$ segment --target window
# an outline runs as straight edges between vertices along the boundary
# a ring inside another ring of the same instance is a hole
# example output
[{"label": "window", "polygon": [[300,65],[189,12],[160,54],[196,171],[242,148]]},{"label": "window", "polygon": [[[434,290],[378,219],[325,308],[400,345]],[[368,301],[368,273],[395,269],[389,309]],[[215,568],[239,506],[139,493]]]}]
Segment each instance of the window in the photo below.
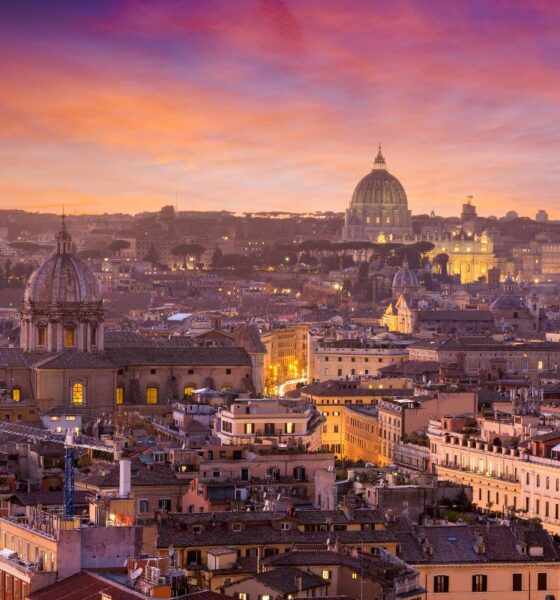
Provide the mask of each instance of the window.
[{"label": "window", "polygon": [[357,579],[357,574],[356,572],[352,572],[352,576],[351,574],[352,579],[355,579],[353,580]]},{"label": "window", "polygon": [[292,422],[289,422],[285,423],[285,433],[290,434],[296,433],[295,432],[295,424]]},{"label": "window", "polygon": [[190,386],[186,386],[184,389],[184,396],[189,397],[194,393],[194,387]]},{"label": "window", "polygon": [[449,593],[449,576],[445,575],[435,575],[434,578],[434,593]]},{"label": "window", "polygon": [[67,347],[73,347],[75,343],[75,332],[74,328],[69,327],[64,329],[64,346]]},{"label": "window", "polygon": [[540,592],[541,591],[547,590],[547,573],[538,573],[537,584],[537,588]]},{"label": "window", "polygon": [[93,346],[97,346],[97,327],[95,326],[94,325],[91,329],[91,345]]},{"label": "window", "polygon": [[239,600],[250,600],[250,595],[247,593],[242,593],[242,592],[238,594],[238,596]]},{"label": "window", "polygon": [[157,404],[158,402],[158,389],[152,386],[147,388],[146,393],[146,403],[149,404]]},{"label": "window", "polygon": [[476,574],[472,576],[472,592],[487,592],[487,575]]},{"label": "window", "polygon": [[291,524],[289,523],[281,523],[281,530],[286,531],[290,530],[291,528]]},{"label": "window", "polygon": [[231,375],[232,371],[231,368],[227,368],[229,369],[226,369],[226,375]]},{"label": "window", "polygon": [[83,384],[79,383],[73,383],[71,390],[71,396],[72,404],[75,405],[80,406],[84,404],[84,388]]},{"label": "window", "polygon": [[151,370],[150,368],[150,373],[151,375],[155,375],[157,374],[157,370],[152,368]]},{"label": "window", "polygon": [[322,578],[325,580],[330,580],[331,578],[331,571],[329,570],[322,570]]},{"label": "window", "polygon": [[146,499],[140,499],[138,502],[138,509],[139,513],[147,513],[149,509],[149,501]]},{"label": "window", "polygon": [[515,591],[522,591],[522,574],[520,573],[514,573],[512,576],[512,590]]},{"label": "window", "polygon": [[37,342],[39,346],[45,346],[46,344],[46,328],[44,327],[39,327],[38,330],[38,335]]},{"label": "window", "polygon": [[270,600],[270,595],[266,594],[259,594],[258,597],[259,600]]},{"label": "window", "polygon": [[161,498],[158,505],[160,510],[166,511],[169,512],[171,511],[171,506],[172,504],[170,499],[166,498]]},{"label": "window", "polygon": [[252,423],[245,423],[244,430],[246,435],[247,434],[253,434],[254,432],[254,424]]},{"label": "window", "polygon": [[18,387],[14,387],[12,390],[12,400],[15,402],[19,402],[21,399],[21,389]]},{"label": "window", "polygon": [[115,401],[117,405],[125,404],[124,403],[124,387],[119,385],[116,389]]}]

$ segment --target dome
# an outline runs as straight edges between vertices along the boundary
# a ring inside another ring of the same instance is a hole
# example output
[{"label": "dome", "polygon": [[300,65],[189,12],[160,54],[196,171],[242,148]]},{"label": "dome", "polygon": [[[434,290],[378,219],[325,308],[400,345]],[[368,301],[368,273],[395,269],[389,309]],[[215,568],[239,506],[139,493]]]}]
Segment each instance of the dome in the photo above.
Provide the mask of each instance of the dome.
[{"label": "dome", "polygon": [[387,171],[385,159],[379,149],[372,171],[360,180],[354,191],[351,202],[351,206],[370,206],[375,205],[386,208],[395,207],[406,208],[408,204],[406,194],[404,188],[398,179],[392,175]]},{"label": "dome", "polygon": [[525,304],[521,298],[513,294],[506,294],[496,299],[490,306],[490,310],[517,310],[526,308]]},{"label": "dome", "polygon": [[405,261],[402,266],[397,272],[394,277],[392,285],[393,288],[417,288],[419,284],[415,272],[408,267],[408,263]]},{"label": "dome", "polygon": [[100,285],[96,277],[89,267],[72,253],[72,245],[71,238],[63,224],[62,230],[57,236],[57,250],[33,272],[27,284],[24,295],[24,304],[44,304],[48,305],[57,304],[98,304],[102,301]]}]

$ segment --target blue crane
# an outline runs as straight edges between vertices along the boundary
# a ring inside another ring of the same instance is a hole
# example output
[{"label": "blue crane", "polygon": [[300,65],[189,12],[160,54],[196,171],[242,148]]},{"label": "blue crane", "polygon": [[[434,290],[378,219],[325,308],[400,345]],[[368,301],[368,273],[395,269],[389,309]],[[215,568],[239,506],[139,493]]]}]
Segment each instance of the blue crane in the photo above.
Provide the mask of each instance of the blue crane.
[{"label": "blue crane", "polygon": [[74,471],[76,449],[80,448],[112,453],[113,449],[98,439],[69,430],[64,433],[52,432],[45,429],[41,429],[18,423],[8,422],[0,422],[0,433],[18,437],[37,442],[44,442],[60,444],[64,446],[64,475],[63,498],[63,517],[68,520],[74,517],[75,478]]}]

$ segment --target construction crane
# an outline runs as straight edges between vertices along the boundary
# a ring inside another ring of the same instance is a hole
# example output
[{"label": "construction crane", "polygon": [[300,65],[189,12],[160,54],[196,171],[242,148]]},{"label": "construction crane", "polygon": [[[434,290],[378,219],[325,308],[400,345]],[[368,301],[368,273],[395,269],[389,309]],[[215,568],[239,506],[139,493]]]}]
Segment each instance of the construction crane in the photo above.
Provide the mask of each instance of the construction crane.
[{"label": "construction crane", "polygon": [[98,439],[68,430],[64,433],[57,433],[18,423],[8,422],[0,422],[0,433],[22,438],[36,442],[44,442],[64,445],[64,475],[63,498],[63,517],[71,520],[74,516],[75,483],[74,469],[76,449],[80,448],[112,453],[113,449]]}]

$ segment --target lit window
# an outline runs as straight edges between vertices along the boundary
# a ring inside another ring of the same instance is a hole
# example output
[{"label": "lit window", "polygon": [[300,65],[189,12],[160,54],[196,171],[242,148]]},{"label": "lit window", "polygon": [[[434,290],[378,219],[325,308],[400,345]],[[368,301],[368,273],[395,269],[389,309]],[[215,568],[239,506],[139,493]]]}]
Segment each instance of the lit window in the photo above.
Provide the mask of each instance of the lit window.
[{"label": "lit window", "polygon": [[56,421],[60,420],[58,416],[51,416],[50,419],[51,422]]},{"label": "lit window", "polygon": [[84,388],[83,384],[79,383],[74,383],[72,386],[72,404],[77,405],[83,405],[84,401]]},{"label": "lit window", "polygon": [[43,326],[38,329],[38,346],[42,346],[46,345],[46,330]]},{"label": "lit window", "polygon": [[123,404],[124,402],[124,389],[121,385],[116,388],[116,394],[115,401],[117,405]]},{"label": "lit window", "polygon": [[295,432],[295,425],[293,422],[289,422],[285,424],[285,433],[290,434],[296,433]]},{"label": "lit window", "polygon": [[76,416],[74,415],[68,415],[67,417],[66,415],[66,420],[69,421],[74,421],[76,420]]},{"label": "lit window", "polygon": [[63,432],[62,431],[62,427],[61,426],[57,426],[56,428],[56,432],[59,433]]},{"label": "lit window", "polygon": [[158,402],[158,389],[155,387],[148,387],[147,389],[146,396],[146,400],[147,404],[157,404]]},{"label": "lit window", "polygon": [[21,399],[21,389],[16,387],[12,389],[12,400],[16,402],[19,402]]},{"label": "lit window", "polygon": [[74,328],[66,328],[64,334],[64,343],[65,347],[73,347],[75,343],[75,332]]},{"label": "lit window", "polygon": [[322,573],[322,578],[325,580],[330,580],[331,576],[331,572],[328,570],[323,570]]},{"label": "lit window", "polygon": [[188,397],[193,395],[194,391],[194,387],[190,386],[186,386],[184,389],[184,395]]},{"label": "lit window", "polygon": [[355,579],[353,580],[357,579],[357,574],[358,573],[354,572],[352,574],[352,579]]}]

